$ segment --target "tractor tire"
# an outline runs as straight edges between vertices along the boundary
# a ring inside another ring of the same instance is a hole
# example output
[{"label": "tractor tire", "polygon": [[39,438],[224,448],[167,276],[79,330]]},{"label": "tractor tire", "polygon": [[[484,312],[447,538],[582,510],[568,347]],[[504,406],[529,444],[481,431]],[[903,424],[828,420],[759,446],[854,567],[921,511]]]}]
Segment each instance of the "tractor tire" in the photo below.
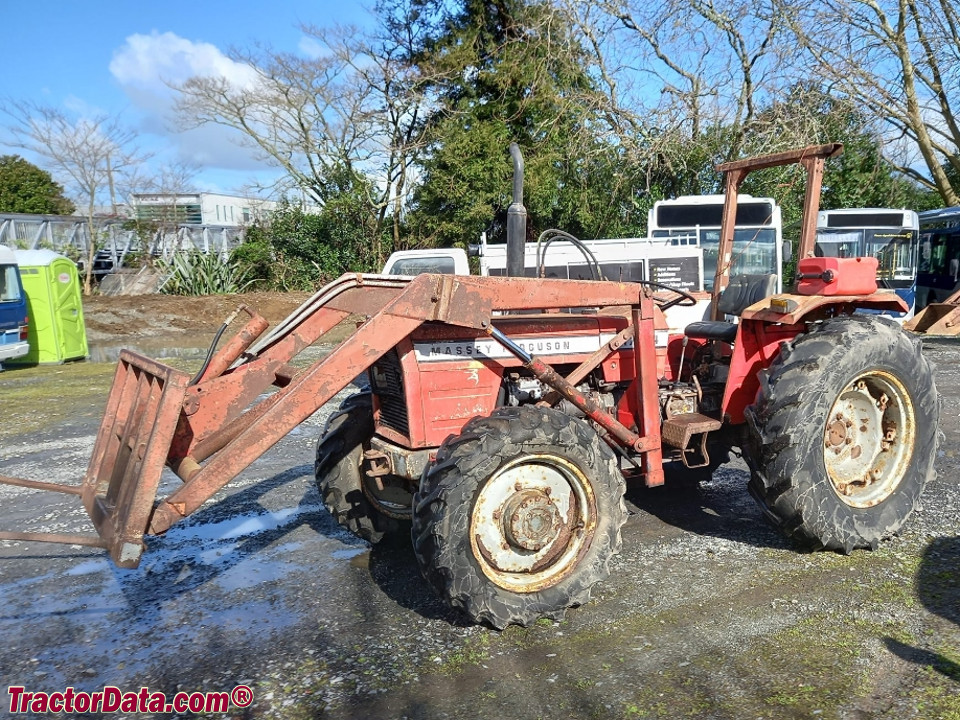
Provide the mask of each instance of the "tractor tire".
[{"label": "tractor tire", "polygon": [[[386,534],[401,530],[402,521],[379,510],[375,498],[371,496],[362,468],[364,445],[374,435],[374,425],[371,393],[361,392],[348,397],[328,420],[317,445],[315,465],[315,476],[324,505],[340,526],[371,543],[378,543]],[[397,515],[402,517],[402,508],[397,508]]]},{"label": "tractor tire", "polygon": [[897,531],[916,506],[925,484],[933,478],[938,436],[939,402],[931,368],[921,352],[921,344],[888,319],[873,315],[853,315],[825,321],[786,344],[761,381],[756,403],[747,409],[748,432],[747,457],[751,467],[750,490],[773,523],[802,547],[850,552],[856,548],[876,548],[879,542]]},{"label": "tractor tire", "polygon": [[550,408],[524,406],[497,409],[491,416],[468,421],[459,436],[450,436],[439,449],[436,460],[424,474],[414,504],[412,535],[415,553],[423,575],[447,604],[461,610],[474,622],[484,622],[500,630],[510,624],[529,625],[541,617],[560,619],[566,608],[588,602],[593,585],[609,576],[609,561],[621,548],[621,528],[627,516],[624,500],[625,483],[614,454],[587,423]]}]

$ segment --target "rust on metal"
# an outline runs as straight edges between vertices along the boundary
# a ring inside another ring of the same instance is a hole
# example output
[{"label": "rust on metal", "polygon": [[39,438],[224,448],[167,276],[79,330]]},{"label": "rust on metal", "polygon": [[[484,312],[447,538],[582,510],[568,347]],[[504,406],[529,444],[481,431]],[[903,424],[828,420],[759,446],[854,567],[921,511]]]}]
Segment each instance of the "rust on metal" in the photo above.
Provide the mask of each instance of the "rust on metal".
[{"label": "rust on metal", "polygon": [[[618,350],[626,343],[633,339],[634,333],[634,325],[629,325],[613,338],[603,345],[569,374],[565,378],[566,382],[574,386],[581,382],[613,353]],[[536,405],[541,406],[554,406],[562,396],[556,389],[545,395]]]},{"label": "rust on metal", "polygon": [[[657,399],[659,394],[654,320],[655,310],[653,299],[645,295],[637,306],[631,310],[632,324],[635,328],[634,355],[636,378],[636,402],[639,409],[638,426],[638,433],[644,440],[645,451],[641,458],[643,481],[647,487],[661,486],[664,482],[663,463],[663,454],[661,446],[660,409]],[[634,445],[634,450],[641,451],[640,447]]]},{"label": "rust on metal", "polygon": [[843,146],[840,142],[821,145],[809,146],[801,149],[744,159],[717,165],[716,170],[724,174],[724,188],[725,198],[722,216],[718,256],[711,301],[711,320],[723,319],[718,307],[719,294],[726,288],[733,257],[733,246],[738,196],[741,185],[750,172],[799,162],[807,172],[807,178],[802,217],[799,257],[803,258],[812,254],[816,237],[816,224],[825,160],[842,154]]},{"label": "rust on metal", "polygon": [[75,495],[80,496],[82,492],[82,487],[78,485],[68,485],[31,480],[0,475],[0,484],[43,490]]},{"label": "rust on metal", "polygon": [[28,532],[0,531],[0,540],[11,541],[19,541],[42,542],[102,548],[107,548],[106,542],[97,535],[64,534],[60,533]]},{"label": "rust on metal", "polygon": [[[878,292],[871,295],[861,296],[834,296],[779,294],[760,301],[741,312],[741,320],[757,320],[769,323],[780,323],[786,325],[793,325],[813,315],[816,320],[816,312],[822,309],[850,314],[857,308],[865,308],[898,312],[906,312],[908,308],[905,302],[893,292]],[[789,312],[782,312],[778,307],[789,307]],[[773,301],[783,301],[782,305]]]},{"label": "rust on metal", "polygon": [[225,321],[223,325],[228,326],[239,313],[244,312],[251,317],[244,326],[212,357],[199,381],[219,376],[224,372],[267,330],[269,323],[261,316],[245,304],[241,304]]},{"label": "rust on metal", "polygon": [[929,304],[924,308],[912,319],[904,324],[904,328],[913,332],[934,335],[941,335],[952,336],[960,334],[960,289],[942,302]]},{"label": "rust on metal", "polygon": [[624,445],[638,452],[644,452],[651,449],[652,442],[649,438],[643,437],[632,431],[606,412],[602,406],[591,397],[581,392],[552,368],[538,358],[534,357],[524,365],[540,380],[555,390],[606,431],[615,437]]}]

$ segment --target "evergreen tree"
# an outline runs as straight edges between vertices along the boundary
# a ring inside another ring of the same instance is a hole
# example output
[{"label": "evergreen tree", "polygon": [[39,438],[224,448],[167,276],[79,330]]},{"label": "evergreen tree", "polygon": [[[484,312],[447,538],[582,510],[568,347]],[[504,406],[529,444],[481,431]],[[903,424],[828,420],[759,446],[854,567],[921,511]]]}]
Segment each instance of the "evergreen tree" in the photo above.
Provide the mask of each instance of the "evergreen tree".
[{"label": "evergreen tree", "polygon": [[50,174],[17,155],[0,156],[0,212],[38,214],[70,215],[75,211],[74,204],[64,196],[62,186],[54,181]]},{"label": "evergreen tree", "polygon": [[[415,194],[410,225],[420,244],[472,243],[485,228],[491,240],[505,240],[506,210],[511,201],[511,167],[508,149],[510,142],[518,142],[525,159],[525,202],[528,212],[528,239],[534,238],[541,231],[555,226],[584,237],[638,232],[644,215],[633,196],[634,180],[618,166],[617,150],[599,139],[585,101],[593,90],[586,55],[570,34],[558,10],[549,3],[526,0],[462,0],[455,12],[449,12],[426,40],[416,61],[425,69],[424,75],[439,79],[433,88],[438,105],[432,127],[430,151],[422,170],[422,183]],[[437,7],[426,16],[437,18]]]}]

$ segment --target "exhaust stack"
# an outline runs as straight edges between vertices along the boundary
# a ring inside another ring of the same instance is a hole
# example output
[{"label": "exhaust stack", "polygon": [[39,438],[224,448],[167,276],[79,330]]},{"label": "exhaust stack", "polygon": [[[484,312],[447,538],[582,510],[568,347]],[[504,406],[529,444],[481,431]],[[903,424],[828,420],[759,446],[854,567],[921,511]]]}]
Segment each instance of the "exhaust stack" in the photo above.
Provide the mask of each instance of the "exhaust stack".
[{"label": "exhaust stack", "polygon": [[516,143],[511,143],[509,149],[513,164],[513,199],[507,211],[507,245],[506,274],[510,277],[524,277],[527,214],[523,201],[523,181],[524,163],[519,147]]}]

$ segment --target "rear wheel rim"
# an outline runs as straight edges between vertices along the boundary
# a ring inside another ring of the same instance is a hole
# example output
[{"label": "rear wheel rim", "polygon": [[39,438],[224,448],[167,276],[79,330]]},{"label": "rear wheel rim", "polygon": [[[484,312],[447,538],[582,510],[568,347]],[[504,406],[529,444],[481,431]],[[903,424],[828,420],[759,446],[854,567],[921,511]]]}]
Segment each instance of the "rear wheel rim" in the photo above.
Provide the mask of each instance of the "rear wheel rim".
[{"label": "rear wheel rim", "polygon": [[854,508],[870,508],[884,501],[897,490],[909,469],[916,442],[916,413],[910,396],[900,379],[885,371],[875,370],[860,375],[843,389],[831,407],[824,429],[823,439],[825,468],[834,490],[844,504]]},{"label": "rear wheel rim", "polygon": [[377,512],[394,519],[410,521],[412,514],[413,493],[409,488],[404,479],[394,475],[380,476],[380,482],[382,488],[378,486],[376,479],[366,475],[366,462],[359,468],[362,474],[361,483],[363,492],[367,499]]},{"label": "rear wheel rim", "polygon": [[518,593],[532,593],[556,585],[573,571],[584,552],[588,549],[597,525],[596,503],[592,487],[587,477],[577,466],[557,455],[524,455],[511,461],[484,482],[476,497],[471,514],[469,533],[472,553],[485,576],[499,587]]}]

